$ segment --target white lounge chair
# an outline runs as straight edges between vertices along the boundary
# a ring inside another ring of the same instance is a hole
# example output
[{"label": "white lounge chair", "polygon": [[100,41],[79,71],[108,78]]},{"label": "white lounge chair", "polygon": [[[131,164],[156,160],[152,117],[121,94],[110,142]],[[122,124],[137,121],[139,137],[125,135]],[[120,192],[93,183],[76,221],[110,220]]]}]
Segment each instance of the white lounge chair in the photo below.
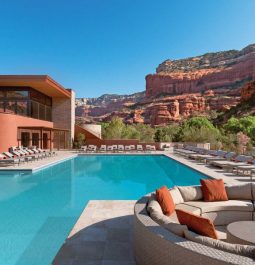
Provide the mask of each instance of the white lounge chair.
[{"label": "white lounge chair", "polygon": [[130,146],[128,145],[125,146],[125,151],[126,151],[130,152],[131,150]]},{"label": "white lounge chair", "polygon": [[95,145],[89,145],[87,151],[90,152],[96,152],[97,148]]},{"label": "white lounge chair", "polygon": [[[251,175],[253,169],[254,171],[255,169],[255,161],[254,159],[251,163],[251,164],[244,165],[238,166],[237,165],[236,172],[239,176],[240,171],[242,174],[243,175]],[[248,174],[245,174],[246,173]]]},{"label": "white lounge chair", "polygon": [[124,145],[118,145],[118,152],[124,152]]},{"label": "white lounge chair", "polygon": [[219,156],[211,158],[207,158],[205,159],[207,164],[209,164],[213,165],[214,162],[221,161],[226,161],[224,162],[231,161],[236,155],[236,153],[234,152],[230,152],[226,154],[223,157]]},{"label": "white lounge chair", "polygon": [[235,158],[235,161],[215,161],[214,160],[213,165],[227,170],[228,171],[232,171],[232,172],[239,166],[243,166],[247,165],[247,163],[253,159],[251,156],[248,156],[240,155]]},{"label": "white lounge chair", "polygon": [[113,146],[112,145],[108,145],[107,148],[108,153],[109,152],[113,152]]},{"label": "white lounge chair", "polygon": [[99,149],[99,152],[106,152],[106,145],[101,145]]},{"label": "white lounge chair", "polygon": [[117,152],[118,150],[118,146],[116,145],[112,145],[113,152]]},{"label": "white lounge chair", "polygon": [[18,159],[20,164],[20,162],[25,162],[25,159],[21,157],[15,155],[9,152],[5,152],[3,153],[7,158],[8,156],[8,160],[13,160]]},{"label": "white lounge chair", "polygon": [[155,145],[151,145],[151,147],[150,145],[151,151],[156,151],[156,149]]},{"label": "white lounge chair", "polygon": [[139,152],[143,152],[144,150],[142,145],[137,145],[137,151]]},{"label": "white lounge chair", "polygon": [[150,145],[146,145],[145,147],[145,151],[150,152],[151,150],[151,146]]},{"label": "white lounge chair", "polygon": [[84,154],[87,150],[87,146],[86,145],[82,145],[84,146],[81,146],[79,150],[77,151],[79,152],[83,152]]},{"label": "white lounge chair", "polygon": [[130,151],[134,152],[136,150],[135,145],[130,145]]}]

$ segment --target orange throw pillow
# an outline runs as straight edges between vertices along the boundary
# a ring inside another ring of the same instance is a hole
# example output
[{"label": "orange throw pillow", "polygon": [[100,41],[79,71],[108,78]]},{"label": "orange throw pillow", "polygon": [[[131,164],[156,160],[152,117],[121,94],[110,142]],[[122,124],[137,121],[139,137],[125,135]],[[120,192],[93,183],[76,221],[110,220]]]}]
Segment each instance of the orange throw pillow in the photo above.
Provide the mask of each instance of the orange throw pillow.
[{"label": "orange throw pillow", "polygon": [[169,191],[166,186],[164,186],[159,189],[156,190],[156,198],[160,205],[162,210],[165,215],[169,216],[173,213],[175,209],[175,205],[171,195]]},{"label": "orange throw pillow", "polygon": [[197,233],[198,234],[209,237],[214,239],[218,239],[218,236],[213,224],[212,221],[207,218],[202,217],[186,211],[182,210],[176,209],[176,213],[179,221],[181,225],[185,225],[191,230]]},{"label": "orange throw pillow", "polygon": [[212,180],[208,179],[202,179],[200,180],[202,192],[203,193],[204,201],[208,202],[219,201],[227,201],[228,199],[227,193],[226,192],[224,183],[222,179],[216,179]]}]

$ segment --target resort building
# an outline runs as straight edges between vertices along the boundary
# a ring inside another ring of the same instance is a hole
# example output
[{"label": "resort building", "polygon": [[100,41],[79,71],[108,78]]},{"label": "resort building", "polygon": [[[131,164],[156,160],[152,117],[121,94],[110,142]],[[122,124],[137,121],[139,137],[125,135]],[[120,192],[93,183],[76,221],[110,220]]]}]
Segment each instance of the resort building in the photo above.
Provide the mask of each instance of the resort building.
[{"label": "resort building", "polygon": [[71,147],[74,138],[75,118],[75,95],[74,91],[70,89],[66,89],[59,84],[47,75],[0,75],[0,152],[6,151],[12,146],[36,146],[45,149],[66,149]]}]

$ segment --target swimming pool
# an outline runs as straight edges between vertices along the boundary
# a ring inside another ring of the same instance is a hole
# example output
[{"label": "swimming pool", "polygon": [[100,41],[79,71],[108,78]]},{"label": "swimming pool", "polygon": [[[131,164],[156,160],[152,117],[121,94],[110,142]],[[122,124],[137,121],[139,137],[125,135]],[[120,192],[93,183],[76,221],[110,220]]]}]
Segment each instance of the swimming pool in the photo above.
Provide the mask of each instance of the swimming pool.
[{"label": "swimming pool", "polygon": [[190,185],[199,183],[200,178],[206,178],[205,176],[163,155],[114,155],[102,155],[98,156],[80,156],[33,173],[18,172],[0,172],[0,265],[45,265],[50,264],[54,257],[84,208],[90,199],[137,199],[163,185],[170,187],[177,185]]}]

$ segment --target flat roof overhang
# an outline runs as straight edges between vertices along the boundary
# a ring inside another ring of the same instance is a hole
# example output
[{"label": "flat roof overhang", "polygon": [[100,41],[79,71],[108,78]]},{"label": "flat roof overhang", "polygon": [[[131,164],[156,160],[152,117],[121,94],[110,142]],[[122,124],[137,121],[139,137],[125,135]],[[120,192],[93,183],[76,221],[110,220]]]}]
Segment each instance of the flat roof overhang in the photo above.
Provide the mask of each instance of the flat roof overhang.
[{"label": "flat roof overhang", "polygon": [[71,93],[63,87],[50,77],[47,75],[0,75],[0,86],[15,86],[19,87],[20,86],[25,87],[23,86],[31,87],[39,91],[48,96],[52,97],[67,98],[71,98]]},{"label": "flat roof overhang", "polygon": [[47,127],[43,126],[19,126],[18,129],[23,129],[38,130],[44,130],[59,131],[68,131],[66,132],[70,131],[69,129],[55,128]]}]

